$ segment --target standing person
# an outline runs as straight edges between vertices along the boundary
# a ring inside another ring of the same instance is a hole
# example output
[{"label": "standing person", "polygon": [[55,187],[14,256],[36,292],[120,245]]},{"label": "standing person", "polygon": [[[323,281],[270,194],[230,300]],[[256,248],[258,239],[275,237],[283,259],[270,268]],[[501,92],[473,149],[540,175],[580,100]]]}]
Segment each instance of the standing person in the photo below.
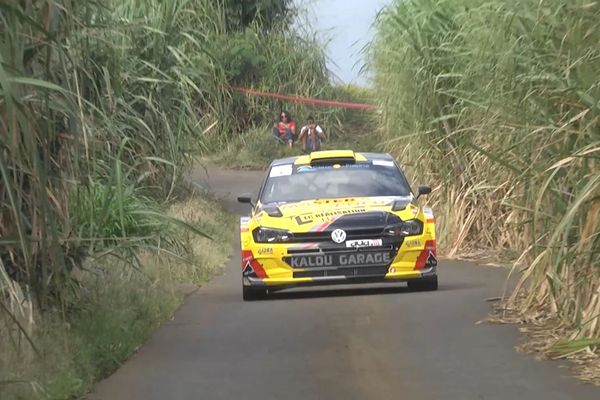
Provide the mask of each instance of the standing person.
[{"label": "standing person", "polygon": [[321,146],[321,142],[325,139],[324,131],[319,125],[315,123],[314,117],[310,116],[307,119],[307,125],[303,126],[299,135],[298,140],[302,140],[303,152],[305,153],[309,153],[312,151],[316,151],[320,150]]},{"label": "standing person", "polygon": [[274,126],[273,130],[273,134],[279,141],[283,143],[287,143],[290,148],[292,147],[296,134],[296,125],[288,111],[281,111],[279,122]]}]

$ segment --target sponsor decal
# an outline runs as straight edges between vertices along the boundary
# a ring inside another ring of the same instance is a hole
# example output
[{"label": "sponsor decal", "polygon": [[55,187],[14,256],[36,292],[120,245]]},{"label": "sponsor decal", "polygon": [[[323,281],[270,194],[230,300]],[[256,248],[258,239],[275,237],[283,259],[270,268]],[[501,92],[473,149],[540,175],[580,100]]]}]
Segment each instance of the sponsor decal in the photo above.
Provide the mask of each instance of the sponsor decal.
[{"label": "sponsor decal", "polygon": [[284,164],[286,165],[281,165],[272,167],[270,171],[269,177],[273,178],[274,177],[288,176],[292,174],[293,167],[292,164]]},{"label": "sponsor decal", "polygon": [[317,267],[332,266],[334,265],[333,260],[333,256],[329,255],[318,255],[320,256],[304,257],[290,257],[290,265],[294,268]]},{"label": "sponsor decal", "polygon": [[255,272],[252,267],[250,262],[248,262],[243,269],[243,276],[246,277],[251,277],[256,278],[257,276]]},{"label": "sponsor decal", "polygon": [[430,267],[437,266],[436,247],[436,243],[434,239],[426,241],[424,250],[422,250],[415,264],[415,270],[419,270]]},{"label": "sponsor decal", "polygon": [[391,253],[387,252],[381,253],[361,253],[345,255],[344,254],[340,255],[339,259],[340,265],[345,265],[378,264],[386,264],[392,261]]},{"label": "sponsor decal", "polygon": [[421,247],[422,246],[422,242],[420,240],[414,239],[412,240],[406,240],[405,243],[406,247],[411,248],[417,247]]},{"label": "sponsor decal", "polygon": [[425,264],[425,268],[437,267],[438,262],[436,257],[432,251],[429,251],[429,254]]},{"label": "sponsor decal", "polygon": [[352,266],[375,265],[383,265],[391,263],[392,259],[392,254],[389,252],[360,252],[356,253],[343,254],[300,256],[288,257],[284,260],[292,267],[297,268],[326,267],[341,266],[339,267]]},{"label": "sponsor decal", "polygon": [[423,212],[426,218],[426,222],[429,223],[434,223],[435,221],[434,215],[432,209],[430,208],[425,208],[424,207]]},{"label": "sponsor decal", "polygon": [[279,203],[277,204],[283,212],[285,209],[285,211],[298,208],[305,207],[305,203],[304,202],[300,202],[288,203],[282,202],[284,203]]},{"label": "sponsor decal", "polygon": [[373,160],[372,163],[374,166],[378,166],[393,167],[395,166],[393,161],[387,160]]},{"label": "sponsor decal", "polygon": [[293,218],[298,225],[303,225],[317,222],[321,222],[328,221],[336,217],[353,214],[364,213],[367,211],[365,208],[358,208],[354,209],[349,209],[335,210],[324,212],[317,213],[303,214],[297,216]]},{"label": "sponsor decal", "polygon": [[334,242],[337,243],[342,243],[346,240],[346,236],[347,236],[345,231],[341,229],[336,229],[331,233],[331,237]]},{"label": "sponsor decal", "polygon": [[297,173],[310,172],[313,168],[310,166],[301,166],[297,168]]},{"label": "sponsor decal", "polygon": [[346,242],[346,247],[353,248],[371,247],[375,247],[382,246],[382,239],[365,239],[363,240],[350,240]]},{"label": "sponsor decal", "polygon": [[259,248],[258,250],[258,254],[261,255],[273,255],[273,248]]},{"label": "sponsor decal", "polygon": [[305,166],[301,166],[297,167],[296,172],[298,173],[317,172],[320,170],[345,169],[367,169],[371,168],[371,164],[367,163],[359,163],[357,164],[341,164],[327,165]]},{"label": "sponsor decal", "polygon": [[241,259],[242,268],[242,272],[244,276],[249,276],[261,278],[268,278],[261,263],[256,260],[251,250],[242,250]]},{"label": "sponsor decal", "polygon": [[361,213],[365,213],[366,209],[362,208],[359,208],[355,209],[337,210],[325,212],[313,214],[315,218],[325,218],[338,216],[343,215],[356,214]]},{"label": "sponsor decal", "polygon": [[313,217],[310,215],[299,215],[294,218],[295,220],[298,225],[303,225],[313,223]]},{"label": "sponsor decal", "polygon": [[240,220],[240,232],[248,232],[248,227],[250,220],[250,218],[248,217],[241,217]]}]

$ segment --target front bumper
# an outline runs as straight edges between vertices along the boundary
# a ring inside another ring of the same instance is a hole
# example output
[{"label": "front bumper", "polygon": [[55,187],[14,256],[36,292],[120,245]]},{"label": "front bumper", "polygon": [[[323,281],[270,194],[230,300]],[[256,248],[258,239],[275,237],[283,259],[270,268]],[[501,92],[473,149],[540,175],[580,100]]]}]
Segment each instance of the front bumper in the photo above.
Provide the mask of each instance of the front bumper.
[{"label": "front bumper", "polygon": [[334,285],[339,284],[358,284],[384,282],[392,283],[395,282],[403,282],[436,276],[437,272],[436,267],[431,267],[426,269],[417,271],[393,272],[389,272],[383,276],[362,275],[350,276],[341,276],[339,275],[302,278],[262,278],[247,276],[243,276],[243,285],[249,287],[272,288],[272,289],[305,286]]},{"label": "front bumper", "polygon": [[322,285],[368,283],[375,282],[398,282],[422,279],[436,275],[437,264],[435,239],[424,235],[399,241],[384,240],[379,246],[350,249],[341,245],[334,245],[330,243],[276,244],[258,244],[248,238],[242,247],[242,284],[247,287],[277,288]]}]

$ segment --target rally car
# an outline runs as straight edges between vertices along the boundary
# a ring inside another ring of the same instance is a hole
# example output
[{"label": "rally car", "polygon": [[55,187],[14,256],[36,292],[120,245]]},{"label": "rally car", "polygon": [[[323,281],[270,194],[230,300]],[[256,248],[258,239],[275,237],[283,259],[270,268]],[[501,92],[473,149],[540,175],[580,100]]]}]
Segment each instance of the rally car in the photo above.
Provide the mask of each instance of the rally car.
[{"label": "rally car", "polygon": [[438,286],[435,232],[435,221],[431,208],[418,206],[418,198],[431,192],[429,186],[420,186],[416,192],[412,190],[402,170],[389,154],[361,153],[346,150],[312,152],[307,155],[276,160],[271,163],[256,199],[249,195],[238,196],[239,202],[252,204],[251,214],[240,219],[243,300],[248,300],[263,296],[270,291],[298,286],[341,283],[388,282],[406,281],[409,288],[416,290],[436,290]]}]

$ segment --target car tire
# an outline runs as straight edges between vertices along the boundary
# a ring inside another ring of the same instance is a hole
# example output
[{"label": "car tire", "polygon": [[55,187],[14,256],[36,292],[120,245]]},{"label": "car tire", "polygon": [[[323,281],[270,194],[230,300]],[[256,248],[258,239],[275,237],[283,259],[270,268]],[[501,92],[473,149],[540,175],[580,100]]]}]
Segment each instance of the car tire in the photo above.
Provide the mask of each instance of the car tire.
[{"label": "car tire", "polygon": [[413,280],[407,282],[408,288],[413,291],[434,291],[438,289],[438,279],[436,274],[435,276]]},{"label": "car tire", "polygon": [[258,300],[264,298],[267,294],[265,289],[258,289],[246,286],[243,286],[243,293],[242,293],[244,302],[245,301],[249,301]]}]

